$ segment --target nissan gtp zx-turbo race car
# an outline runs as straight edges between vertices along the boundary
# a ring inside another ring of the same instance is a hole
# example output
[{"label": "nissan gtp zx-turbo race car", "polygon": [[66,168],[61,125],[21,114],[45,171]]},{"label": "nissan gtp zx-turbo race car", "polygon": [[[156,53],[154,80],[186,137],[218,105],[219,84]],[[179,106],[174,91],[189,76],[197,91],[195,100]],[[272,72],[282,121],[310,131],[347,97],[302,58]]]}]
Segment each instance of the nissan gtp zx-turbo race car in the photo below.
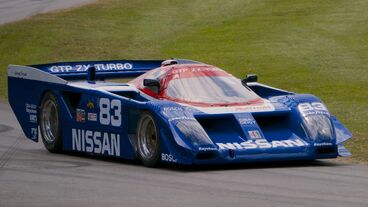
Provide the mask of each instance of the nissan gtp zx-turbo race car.
[{"label": "nissan gtp zx-turbo race car", "polygon": [[[10,65],[8,70],[9,102],[27,138],[37,142],[40,136],[46,148],[51,152],[76,151],[91,154],[134,159],[138,158],[145,166],[156,166],[159,162],[181,164],[207,164],[286,160],[305,160],[331,158],[351,155],[342,144],[353,135],[331,114],[321,100],[313,95],[297,94],[258,83],[256,75],[249,75],[243,81],[214,66],[189,60],[148,61],[144,60],[121,60],[116,61],[70,62],[25,66]],[[122,79],[136,77],[128,83],[107,82],[111,79]]]}]

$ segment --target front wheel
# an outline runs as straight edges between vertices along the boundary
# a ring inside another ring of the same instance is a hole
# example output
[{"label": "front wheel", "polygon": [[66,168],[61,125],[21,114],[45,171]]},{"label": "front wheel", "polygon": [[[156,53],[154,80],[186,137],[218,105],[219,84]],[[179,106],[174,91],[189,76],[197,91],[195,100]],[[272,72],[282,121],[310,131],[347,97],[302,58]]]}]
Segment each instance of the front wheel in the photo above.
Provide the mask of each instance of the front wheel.
[{"label": "front wheel", "polygon": [[51,92],[46,92],[42,99],[41,104],[39,116],[39,122],[42,139],[44,145],[48,151],[56,153],[61,152],[62,148],[61,124],[60,111],[57,99],[55,95]]},{"label": "front wheel", "polygon": [[137,134],[137,151],[139,159],[140,159],[145,166],[151,167],[155,166],[159,163],[160,159],[160,142],[159,135],[157,127],[155,120],[152,115],[148,112],[144,112],[141,117],[138,123]]}]

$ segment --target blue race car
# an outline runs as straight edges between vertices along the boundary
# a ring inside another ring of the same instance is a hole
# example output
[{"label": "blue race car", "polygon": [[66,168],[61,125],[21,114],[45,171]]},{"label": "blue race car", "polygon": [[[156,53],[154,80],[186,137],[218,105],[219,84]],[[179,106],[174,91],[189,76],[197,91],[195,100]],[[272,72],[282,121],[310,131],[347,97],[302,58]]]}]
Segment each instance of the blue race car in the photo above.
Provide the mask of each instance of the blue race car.
[{"label": "blue race car", "polygon": [[[335,117],[331,115],[321,100],[313,95],[305,94],[297,94],[258,83],[256,75],[248,75],[243,81],[214,66],[194,61],[175,59],[163,61],[159,60],[127,60],[109,61],[67,62],[25,66],[10,65],[8,71],[9,102],[27,138],[37,142],[41,138],[47,150],[51,152],[76,151],[96,155],[110,156],[128,159],[139,159],[145,166],[154,166],[160,163],[190,164],[207,164],[289,160],[309,160],[350,156],[349,152],[342,144],[353,136]],[[136,78],[126,83],[121,83],[121,79]]]}]

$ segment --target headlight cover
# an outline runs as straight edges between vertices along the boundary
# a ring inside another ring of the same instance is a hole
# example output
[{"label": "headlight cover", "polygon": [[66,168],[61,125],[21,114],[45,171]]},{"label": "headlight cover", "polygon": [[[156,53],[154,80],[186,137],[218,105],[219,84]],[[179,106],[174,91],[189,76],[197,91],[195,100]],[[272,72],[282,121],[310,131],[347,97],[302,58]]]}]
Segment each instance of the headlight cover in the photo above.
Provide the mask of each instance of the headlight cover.
[{"label": "headlight cover", "polygon": [[177,122],[176,123],[176,127],[178,130],[182,135],[182,137],[184,137],[191,142],[194,146],[198,147],[199,146],[213,146],[213,143],[205,131],[197,121],[191,120],[181,120]]},{"label": "headlight cover", "polygon": [[310,116],[305,116],[302,125],[302,127],[308,138],[315,141],[329,141],[333,139],[333,131],[331,122],[328,116],[326,115],[308,115]]}]

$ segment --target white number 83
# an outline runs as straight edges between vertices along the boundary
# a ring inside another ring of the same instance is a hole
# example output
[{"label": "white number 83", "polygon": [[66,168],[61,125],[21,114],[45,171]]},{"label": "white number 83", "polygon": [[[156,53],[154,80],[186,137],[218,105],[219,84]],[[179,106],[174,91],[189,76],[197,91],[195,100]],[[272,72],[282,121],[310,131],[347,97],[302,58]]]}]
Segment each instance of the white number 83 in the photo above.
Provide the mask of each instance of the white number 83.
[{"label": "white number 83", "polygon": [[[121,126],[121,101],[117,99],[114,99],[110,101],[108,98],[101,98],[99,102],[100,113],[99,116],[100,123],[103,125],[110,125],[118,127]],[[110,112],[111,108],[113,110],[113,114],[111,116]]]},{"label": "white number 83", "polygon": [[328,112],[327,108],[321,103],[317,102],[312,102],[314,103],[303,103],[298,105],[298,108],[301,113],[305,113],[309,111],[315,110],[320,111],[324,111]]}]

